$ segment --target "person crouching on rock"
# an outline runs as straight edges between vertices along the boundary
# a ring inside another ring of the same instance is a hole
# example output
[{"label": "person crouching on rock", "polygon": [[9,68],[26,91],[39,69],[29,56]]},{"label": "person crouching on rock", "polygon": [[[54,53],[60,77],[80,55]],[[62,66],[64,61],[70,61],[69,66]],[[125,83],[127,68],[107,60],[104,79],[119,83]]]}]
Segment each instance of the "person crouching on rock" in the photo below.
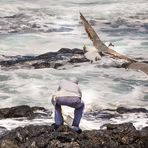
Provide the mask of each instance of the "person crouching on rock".
[{"label": "person crouching on rock", "polygon": [[63,125],[64,120],[63,119],[61,105],[69,106],[70,107],[75,108],[74,113],[74,117],[72,125],[72,129],[77,132],[81,132],[81,129],[79,128],[80,120],[81,120],[84,108],[84,103],[81,99],[82,97],[82,93],[78,85],[78,79],[74,77],[72,77],[67,80],[62,80],[62,81],[59,86],[55,95],[53,95],[52,99],[52,103],[55,107],[55,114],[54,118],[55,122],[54,126],[57,128],[58,127],[61,125]]}]

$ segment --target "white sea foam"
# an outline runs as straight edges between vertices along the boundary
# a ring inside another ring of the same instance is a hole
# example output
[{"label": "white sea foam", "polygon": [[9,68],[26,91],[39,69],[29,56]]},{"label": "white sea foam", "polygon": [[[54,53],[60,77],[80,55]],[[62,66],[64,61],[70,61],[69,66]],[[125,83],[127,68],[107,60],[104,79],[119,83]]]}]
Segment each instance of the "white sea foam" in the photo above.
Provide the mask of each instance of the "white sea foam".
[{"label": "white sea foam", "polygon": [[[142,106],[147,107],[147,102],[143,102],[142,98],[146,95],[146,85],[147,77],[142,73],[130,70],[129,72],[124,69],[120,69],[120,72],[117,68],[111,69],[99,68],[95,68],[95,64],[90,65],[88,70],[88,64],[80,67],[76,67],[69,70],[59,70],[48,69],[30,70],[16,70],[4,72],[1,76],[6,75],[10,77],[6,78],[1,85],[1,91],[0,89],[1,97],[1,102],[0,106],[2,107],[6,106],[24,104],[44,106],[51,106],[47,105],[48,99],[50,99],[53,92],[57,89],[60,79],[67,77],[65,76],[73,75],[77,76],[80,80],[80,86],[83,92],[83,98],[87,105],[85,105],[89,108],[92,106],[96,106],[99,108],[115,107],[127,104],[133,106]],[[3,99],[3,95],[7,97],[7,99]],[[116,76],[114,75],[115,71],[118,75]],[[130,85],[131,79],[133,84]],[[138,84],[140,86],[135,86]],[[109,73],[109,75],[106,74]],[[124,75],[121,74],[124,73]],[[115,81],[112,80],[115,79]]]},{"label": "white sea foam", "polygon": [[[148,118],[146,113],[125,113],[127,114],[123,114],[120,116],[115,118],[107,119],[102,119],[100,118],[91,120],[82,118],[80,125],[80,127],[84,130],[89,130],[96,129],[105,128],[105,126],[102,126],[109,123],[114,124],[120,124],[128,122],[134,123],[133,124],[137,130],[141,130],[143,127],[148,126]],[[4,119],[0,120],[0,125],[1,127],[5,127],[8,131],[9,130],[19,127],[23,127],[31,124],[36,125],[50,125],[54,122],[53,119],[54,118],[48,119],[39,119],[41,118],[29,120],[25,118],[14,118],[12,119]],[[68,111],[69,115],[72,116],[73,114],[72,112]]]},{"label": "white sea foam", "polygon": [[146,126],[148,126],[148,117],[146,113],[131,113],[127,114],[124,114],[122,117],[114,118],[111,119],[111,123],[119,124],[129,122],[133,123],[133,124],[136,128],[136,129],[140,130],[142,128]]},{"label": "white sea foam", "polygon": [[16,119],[6,119],[0,120],[0,126],[4,127],[8,130],[9,130],[19,127],[24,127],[24,126],[32,124],[33,125],[51,125],[52,122],[53,124],[53,119],[38,119],[28,120],[24,118],[18,118]]},{"label": "white sea foam", "polygon": [[2,4],[0,8],[0,15],[1,17],[5,16],[3,17],[8,16],[18,13],[16,12],[20,12],[19,11],[17,7],[12,7],[12,5],[6,4]]}]

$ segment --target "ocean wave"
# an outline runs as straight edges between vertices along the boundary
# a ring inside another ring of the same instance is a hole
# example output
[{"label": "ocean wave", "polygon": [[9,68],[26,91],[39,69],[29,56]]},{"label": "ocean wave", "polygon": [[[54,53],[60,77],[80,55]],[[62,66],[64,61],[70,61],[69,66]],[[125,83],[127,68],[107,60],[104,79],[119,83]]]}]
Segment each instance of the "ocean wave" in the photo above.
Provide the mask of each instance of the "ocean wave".
[{"label": "ocean wave", "polygon": [[[79,14],[80,9],[78,6],[73,4],[77,2],[72,1],[71,3],[63,0],[58,3],[62,5],[55,5],[54,1],[49,2],[47,1],[41,2],[39,1],[35,4],[28,2],[24,2],[24,4],[22,7],[23,1],[11,5],[4,2],[0,2],[3,4],[3,7],[0,7],[0,34],[16,33],[20,33],[53,32],[71,32],[76,29],[79,25]],[[135,3],[136,7],[138,4],[139,6],[139,10],[135,9],[135,6],[122,4],[122,0],[120,5],[118,1],[113,1],[105,2],[105,7],[103,1],[97,2],[99,1],[88,1],[88,3],[96,4],[93,6],[82,6],[81,11],[87,14],[86,16],[90,17],[92,23],[96,27],[101,31],[115,36],[120,35],[128,35],[131,33],[148,33],[148,13],[145,8],[144,4]],[[77,4],[81,4],[89,5],[83,1],[78,1]],[[73,7],[64,6],[64,3],[71,5]],[[96,10],[92,14],[92,9]],[[145,10],[141,13],[140,9]],[[49,5],[44,5],[45,2]],[[120,9],[121,5],[124,8]],[[38,7],[41,5],[43,7]]]},{"label": "ocean wave", "polygon": [[73,29],[76,23],[73,19],[66,16],[65,15],[63,16],[54,15],[54,11],[53,13],[48,9],[24,9],[17,12],[10,14],[5,15],[0,17],[0,34],[15,33],[24,33],[48,32],[66,32],[73,31]]}]

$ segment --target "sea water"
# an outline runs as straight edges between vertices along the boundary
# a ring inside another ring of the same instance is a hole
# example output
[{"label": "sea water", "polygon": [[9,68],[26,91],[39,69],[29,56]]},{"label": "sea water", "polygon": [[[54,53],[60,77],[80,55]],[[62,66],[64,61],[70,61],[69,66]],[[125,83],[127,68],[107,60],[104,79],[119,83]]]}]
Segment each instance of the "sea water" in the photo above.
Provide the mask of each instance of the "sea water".
[{"label": "sea water", "polygon": [[[0,58],[4,57],[1,55],[38,55],[47,52],[56,51],[63,47],[70,48],[78,48],[82,49],[83,45],[93,46],[86,33],[79,18],[79,12],[81,12],[91,23],[97,32],[102,41],[107,42],[112,42],[114,45],[114,50],[135,58],[141,58],[148,61],[148,0],[136,0],[132,1],[124,0],[80,0],[76,1],[72,0],[35,0],[0,0]],[[123,69],[98,67],[97,64],[90,64],[86,63],[66,70],[44,69],[28,69],[0,70],[0,108],[25,104],[32,106],[42,106],[51,110],[54,109],[50,102],[52,94],[55,92],[61,79],[71,76],[76,76],[79,80],[83,95],[82,99],[85,101],[85,112],[96,110],[109,109],[115,109],[120,106],[132,108],[135,107],[142,107],[148,109],[148,79],[147,75],[140,71]],[[99,119],[90,120],[86,117],[82,119],[82,123],[90,128],[99,128],[104,123],[108,122],[117,123],[121,123],[124,121],[136,123],[135,126],[140,127],[148,125],[148,117],[144,114],[139,115],[127,114],[124,119],[122,118],[114,119],[106,121]],[[17,125],[13,123],[1,120],[0,125],[3,123],[9,127],[13,127]]]}]

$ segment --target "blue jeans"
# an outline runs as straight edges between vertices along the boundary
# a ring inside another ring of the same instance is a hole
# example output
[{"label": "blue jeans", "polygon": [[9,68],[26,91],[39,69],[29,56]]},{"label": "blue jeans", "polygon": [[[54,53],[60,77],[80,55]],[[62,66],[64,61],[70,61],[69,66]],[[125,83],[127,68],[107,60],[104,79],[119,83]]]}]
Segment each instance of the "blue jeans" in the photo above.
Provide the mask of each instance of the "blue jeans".
[{"label": "blue jeans", "polygon": [[58,125],[62,125],[64,121],[63,120],[62,112],[61,107],[61,105],[69,106],[70,107],[75,108],[74,115],[74,117],[72,125],[73,126],[79,127],[80,121],[81,120],[84,108],[84,103],[81,99],[81,98],[73,96],[66,96],[64,97],[58,97],[56,98],[55,113],[55,124]]}]

